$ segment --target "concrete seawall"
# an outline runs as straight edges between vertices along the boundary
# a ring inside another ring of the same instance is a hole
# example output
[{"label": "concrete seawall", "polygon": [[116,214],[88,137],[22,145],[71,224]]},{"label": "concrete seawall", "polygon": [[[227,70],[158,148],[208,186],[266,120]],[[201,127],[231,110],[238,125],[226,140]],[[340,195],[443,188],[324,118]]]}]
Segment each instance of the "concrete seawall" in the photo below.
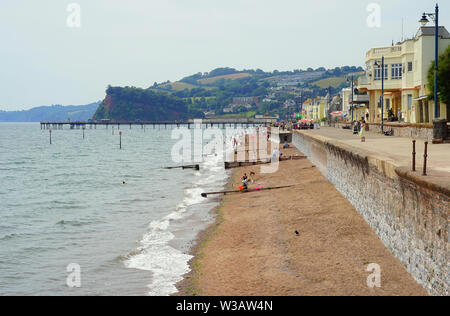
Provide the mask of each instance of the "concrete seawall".
[{"label": "concrete seawall", "polygon": [[376,233],[393,255],[401,261],[413,278],[427,290],[431,295],[449,296],[448,232],[448,214],[450,202],[450,188],[445,184],[430,180],[426,180],[411,172],[407,168],[397,165],[395,161],[372,155],[365,151],[326,137],[317,135],[307,135],[297,130],[293,136],[293,144],[311,160],[327,178],[354,206]]}]

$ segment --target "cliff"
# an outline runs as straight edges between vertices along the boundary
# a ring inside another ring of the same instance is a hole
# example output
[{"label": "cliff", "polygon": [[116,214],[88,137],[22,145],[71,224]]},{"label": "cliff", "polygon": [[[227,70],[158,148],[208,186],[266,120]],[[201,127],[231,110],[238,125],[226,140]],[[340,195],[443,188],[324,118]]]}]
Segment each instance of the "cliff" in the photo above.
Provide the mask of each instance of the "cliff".
[{"label": "cliff", "polygon": [[155,92],[149,89],[144,89],[132,87],[110,87],[106,91],[107,95],[97,110],[93,117],[94,120],[110,119],[114,121],[134,121],[138,120],[145,121],[164,121],[185,120],[189,118],[203,118],[203,113],[190,108],[185,101],[181,99],[162,92]]}]

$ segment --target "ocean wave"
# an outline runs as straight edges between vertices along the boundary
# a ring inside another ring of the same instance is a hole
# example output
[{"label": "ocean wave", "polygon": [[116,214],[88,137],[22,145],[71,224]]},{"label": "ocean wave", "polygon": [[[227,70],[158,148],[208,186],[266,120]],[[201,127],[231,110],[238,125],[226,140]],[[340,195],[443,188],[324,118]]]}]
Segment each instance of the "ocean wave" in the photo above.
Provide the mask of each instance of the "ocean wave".
[{"label": "ocean wave", "polygon": [[184,191],[184,196],[182,202],[177,205],[174,211],[160,220],[152,221],[148,227],[148,231],[139,242],[140,246],[135,250],[120,258],[128,268],[149,271],[152,273],[152,282],[148,285],[149,291],[149,295],[160,296],[166,296],[177,292],[175,284],[182,280],[183,276],[191,270],[188,263],[192,256],[170,246],[169,243],[175,238],[174,234],[170,231],[171,223],[175,221],[182,221],[185,217],[190,215],[189,208],[208,201],[201,196],[205,189],[216,186],[225,181],[227,174],[224,169],[222,160],[218,156],[212,155],[207,157],[203,163],[200,171],[194,173],[192,181]]},{"label": "ocean wave", "polygon": [[182,275],[186,274],[189,270],[188,262],[192,257],[181,252],[169,246],[167,243],[176,237],[168,230],[169,220],[162,220],[160,221],[154,221],[149,225],[150,231],[144,235],[140,242],[141,246],[136,250],[125,257],[125,263],[126,267],[135,269],[148,271],[152,272],[152,283],[148,285],[149,291],[149,295],[156,296],[166,296],[176,292],[175,284],[182,279]]}]

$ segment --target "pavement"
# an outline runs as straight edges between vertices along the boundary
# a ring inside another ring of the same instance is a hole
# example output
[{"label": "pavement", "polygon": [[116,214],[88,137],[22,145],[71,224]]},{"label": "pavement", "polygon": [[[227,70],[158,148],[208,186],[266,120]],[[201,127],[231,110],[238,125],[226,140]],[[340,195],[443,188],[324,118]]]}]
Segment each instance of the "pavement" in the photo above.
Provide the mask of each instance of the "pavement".
[{"label": "pavement", "polygon": [[[310,135],[318,135],[337,140],[343,143],[368,152],[372,155],[384,159],[394,161],[397,166],[402,166],[412,168],[412,154],[413,148],[412,141],[413,139],[405,137],[385,136],[381,134],[373,132],[366,132],[366,142],[362,143],[359,135],[353,135],[352,131],[331,127],[321,127],[321,129],[315,130],[306,130],[301,132]],[[427,175],[439,178],[443,178],[450,181],[450,144],[434,144],[428,143]],[[425,140],[417,140],[416,145],[416,169],[418,174],[422,174],[424,158]]]}]

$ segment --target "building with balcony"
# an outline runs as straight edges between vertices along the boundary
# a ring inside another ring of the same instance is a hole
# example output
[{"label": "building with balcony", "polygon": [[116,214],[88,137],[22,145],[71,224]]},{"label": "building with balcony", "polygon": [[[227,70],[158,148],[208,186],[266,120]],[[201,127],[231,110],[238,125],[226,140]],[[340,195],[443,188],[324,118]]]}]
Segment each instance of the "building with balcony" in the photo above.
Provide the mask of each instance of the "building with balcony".
[{"label": "building with balcony", "polygon": [[[419,29],[415,37],[389,47],[373,48],[366,53],[366,75],[358,80],[358,91],[368,93],[369,104],[367,109],[370,122],[381,122],[381,108],[382,78],[381,59],[385,57],[384,76],[384,91],[383,118],[393,120],[410,123],[431,123],[434,117],[434,102],[427,99],[429,92],[427,78],[428,71],[434,59],[435,45],[435,28],[424,26]],[[439,54],[443,53],[450,44],[450,34],[443,25],[439,30]],[[447,119],[450,115],[449,106],[441,103],[439,116]]]},{"label": "building with balcony", "polygon": [[366,119],[369,112],[370,97],[368,91],[361,91],[355,88],[352,95],[352,90],[350,87],[342,89],[341,93],[343,97],[342,102],[342,110],[345,117],[349,120],[359,120],[362,118]]}]

